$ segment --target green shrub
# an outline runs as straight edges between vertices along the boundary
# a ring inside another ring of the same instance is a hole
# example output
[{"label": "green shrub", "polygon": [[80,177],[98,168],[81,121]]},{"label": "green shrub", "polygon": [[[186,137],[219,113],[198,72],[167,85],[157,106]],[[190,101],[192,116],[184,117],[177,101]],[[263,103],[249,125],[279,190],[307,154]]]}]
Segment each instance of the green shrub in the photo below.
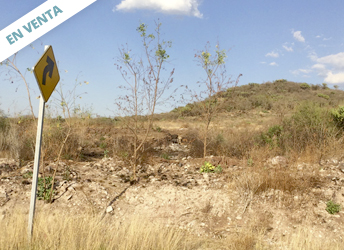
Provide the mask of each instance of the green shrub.
[{"label": "green shrub", "polygon": [[166,153],[163,153],[159,156],[162,158],[166,160],[170,160],[170,155]]},{"label": "green shrub", "polygon": [[[39,177],[38,180],[37,198],[40,200],[42,200],[49,201],[51,197],[50,195],[50,191],[52,187],[52,178],[51,176],[43,178]],[[52,192],[52,195],[54,195],[54,192]]]},{"label": "green shrub", "polygon": [[285,79],[277,79],[279,80],[275,80],[274,83],[285,83],[288,81]]},{"label": "green shrub", "polygon": [[334,203],[331,199],[330,201],[328,201],[326,205],[327,205],[326,210],[328,213],[333,214],[338,213],[340,210],[341,209],[339,204]]},{"label": "green shrub", "polygon": [[323,87],[320,86],[322,85],[316,84],[318,85],[313,85],[311,86],[312,90],[318,90]]},{"label": "green shrub", "polygon": [[293,149],[301,152],[309,146],[314,146],[317,148],[323,148],[334,138],[337,133],[337,129],[331,120],[330,112],[323,108],[321,108],[319,104],[311,102],[305,102],[299,106],[294,114],[290,118],[284,119],[282,126],[283,126],[283,131],[280,139],[280,143],[284,150]]},{"label": "green shrub", "polygon": [[323,98],[327,100],[331,99],[330,98],[328,95],[320,93],[319,92],[317,96]]},{"label": "green shrub", "polygon": [[344,106],[341,106],[336,109],[331,110],[331,115],[333,119],[333,120],[339,128],[340,128],[344,129]]},{"label": "green shrub", "polygon": [[306,89],[310,89],[311,88],[309,84],[305,83],[301,83],[303,84],[300,84],[300,88],[306,90]]},{"label": "green shrub", "polygon": [[279,146],[280,145],[279,142],[283,131],[283,127],[279,125],[276,125],[269,128],[268,132],[260,134],[260,138],[264,145],[265,144],[266,144],[270,146],[270,148],[274,148]]},{"label": "green shrub", "polygon": [[328,89],[328,87],[327,83],[322,83],[322,88],[324,89]]}]

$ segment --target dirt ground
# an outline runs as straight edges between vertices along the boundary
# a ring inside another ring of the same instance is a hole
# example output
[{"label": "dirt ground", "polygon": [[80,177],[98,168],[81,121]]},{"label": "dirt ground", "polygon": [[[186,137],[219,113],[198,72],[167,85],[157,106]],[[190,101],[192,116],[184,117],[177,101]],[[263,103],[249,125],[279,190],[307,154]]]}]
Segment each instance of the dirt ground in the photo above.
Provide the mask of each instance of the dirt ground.
[{"label": "dirt ground", "polygon": [[[325,161],[320,164],[289,163],[282,157],[276,157],[263,164],[264,175],[246,162],[228,158],[210,157],[206,159],[214,165],[221,165],[222,173],[201,173],[200,168],[204,163],[204,159],[196,159],[186,156],[169,159],[161,159],[152,165],[139,166],[138,172],[139,182],[134,184],[130,182],[131,173],[129,167],[118,158],[105,158],[88,162],[80,162],[66,161],[60,164],[57,171],[55,198],[51,205],[41,200],[37,202],[37,209],[50,211],[54,213],[66,213],[67,217],[87,210],[100,215],[103,221],[111,217],[124,221],[135,215],[162,222],[167,226],[175,226],[199,236],[222,238],[235,234],[243,228],[248,228],[263,234],[264,240],[267,246],[272,246],[289,236],[297,235],[300,229],[307,230],[316,238],[342,242],[344,235],[344,211],[331,215],[326,210],[326,203],[331,200],[340,205],[344,206],[344,161],[334,159]],[[32,162],[20,168],[13,159],[0,159],[0,222],[14,211],[20,211],[28,215],[30,201]],[[172,143],[158,150],[187,153],[187,146],[176,143]],[[286,182],[278,185],[274,183],[266,184],[271,173],[282,173],[291,177],[287,179],[275,178],[276,182]],[[45,175],[51,175],[55,166],[53,162],[44,167]],[[301,188],[303,182],[307,182],[307,188]],[[39,176],[43,176],[43,167],[41,167]],[[300,181],[290,185],[293,179]]]}]

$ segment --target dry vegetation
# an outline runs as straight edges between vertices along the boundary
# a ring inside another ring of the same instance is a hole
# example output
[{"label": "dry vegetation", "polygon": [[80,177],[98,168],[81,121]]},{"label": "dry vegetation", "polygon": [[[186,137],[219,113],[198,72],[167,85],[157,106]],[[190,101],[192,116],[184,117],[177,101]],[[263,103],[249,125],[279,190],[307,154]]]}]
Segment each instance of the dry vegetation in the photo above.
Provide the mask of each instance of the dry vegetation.
[{"label": "dry vegetation", "polygon": [[[162,186],[164,181],[172,179],[176,186],[183,186],[189,188],[197,187],[200,168],[206,159],[214,166],[221,165],[223,172],[217,177],[203,177],[220,179],[214,183],[220,182],[229,194],[236,193],[238,198],[236,202],[239,209],[238,216],[249,215],[244,222],[236,224],[234,229],[228,233],[209,232],[206,237],[199,237],[191,232],[175,227],[130,217],[124,222],[119,222],[113,217],[107,220],[101,220],[97,213],[87,213],[77,216],[66,216],[59,213],[48,214],[41,210],[38,214],[32,246],[28,245],[26,235],[26,216],[18,216],[19,212],[15,212],[1,220],[0,235],[0,249],[342,249],[343,240],[321,239],[306,229],[313,217],[299,219],[297,229],[283,237],[275,237],[272,245],[266,239],[274,222],[269,214],[279,209],[286,211],[304,211],[329,197],[317,191],[330,185],[331,180],[322,174],[326,161],[333,159],[341,162],[343,153],[343,117],[339,108],[344,98],[344,91],[327,88],[326,84],[316,85],[301,84],[282,80],[260,84],[252,84],[231,88],[218,94],[222,110],[213,120],[208,136],[207,152],[215,157],[203,159],[204,147],[202,137],[202,114],[199,103],[193,103],[164,114],[155,115],[150,135],[147,141],[140,150],[137,173],[139,181],[137,185],[149,183],[152,177],[160,179]],[[124,165],[128,166],[135,150],[134,144],[135,139],[127,128],[125,118],[77,118],[69,117],[68,126],[64,118],[47,118],[44,127],[43,158],[45,162],[57,160],[62,140],[70,133],[67,141],[63,148],[62,159],[83,162],[93,162],[103,158],[113,157],[120,160]],[[10,118],[0,117],[0,157],[4,157],[16,159],[18,168],[33,160],[36,127],[31,118]],[[195,160],[193,170],[188,169],[180,173],[174,171],[170,174],[163,172],[160,167],[154,171],[149,169],[159,163],[186,163],[180,159],[190,156]],[[212,223],[220,219],[212,214],[212,203],[201,208],[200,213]],[[171,144],[175,140],[187,147],[188,151],[161,150]],[[198,179],[193,186],[189,187],[188,181],[185,185],[178,178]],[[271,207],[266,210],[258,210],[262,200]],[[257,216],[249,217],[255,212],[247,212],[254,202]],[[131,173],[122,178],[126,183],[131,181]],[[59,170],[61,177],[66,172],[66,168]],[[277,163],[272,163],[270,159],[277,159]],[[304,163],[308,167],[300,167]],[[143,124],[146,118],[142,117]]]}]

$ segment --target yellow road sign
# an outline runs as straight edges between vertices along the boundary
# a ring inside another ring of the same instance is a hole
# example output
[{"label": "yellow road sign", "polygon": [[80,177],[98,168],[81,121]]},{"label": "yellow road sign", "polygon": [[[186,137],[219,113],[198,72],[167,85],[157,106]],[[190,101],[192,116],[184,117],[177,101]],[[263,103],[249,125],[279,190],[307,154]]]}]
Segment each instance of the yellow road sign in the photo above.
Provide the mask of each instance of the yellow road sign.
[{"label": "yellow road sign", "polygon": [[35,76],[40,89],[40,90],[45,102],[47,102],[55,88],[60,79],[59,73],[57,68],[56,61],[54,56],[52,47],[50,45],[48,48],[36,64],[33,71],[34,71]]}]

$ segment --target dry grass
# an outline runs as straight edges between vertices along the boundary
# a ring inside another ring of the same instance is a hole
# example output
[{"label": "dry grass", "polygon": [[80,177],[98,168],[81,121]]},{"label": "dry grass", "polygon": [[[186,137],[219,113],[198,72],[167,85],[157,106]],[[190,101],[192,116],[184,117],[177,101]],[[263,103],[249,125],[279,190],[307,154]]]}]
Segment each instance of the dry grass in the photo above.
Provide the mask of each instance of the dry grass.
[{"label": "dry grass", "polygon": [[160,224],[154,224],[143,219],[134,218],[130,221],[120,222],[116,222],[111,218],[107,220],[100,221],[98,217],[86,214],[69,216],[65,216],[61,214],[39,213],[36,217],[32,245],[28,244],[27,231],[27,218],[22,214],[15,214],[4,219],[1,224],[0,233],[0,249],[40,249],[60,249],[71,250],[78,249],[83,250],[92,249],[116,249],[120,250],[139,249],[155,249],[168,250],[191,249],[197,249],[208,244],[206,240],[199,238],[195,238],[184,232],[171,227],[166,227]]},{"label": "dry grass", "polygon": [[194,236],[187,232],[156,222],[156,223],[140,218],[133,218],[129,221],[120,222],[110,218],[100,221],[98,216],[94,216],[89,214],[68,215],[40,212],[36,215],[33,238],[31,244],[28,243],[27,232],[27,215],[18,212],[9,216],[5,217],[1,223],[0,232],[0,249],[15,250],[21,249],[40,250],[46,249],[83,250],[91,249],[142,250],[152,249],[157,250],[182,250],[193,249],[197,250],[224,249],[247,250],[260,249],[264,249],[263,236],[263,231],[260,226],[256,223],[235,231],[226,238],[218,239],[207,237],[200,237]]},{"label": "dry grass", "polygon": [[322,233],[309,231],[309,229],[300,229],[297,233],[288,235],[279,242],[277,242],[275,247],[271,249],[282,249],[291,250],[295,249],[300,250],[339,250],[343,249],[344,244],[343,240],[339,240],[328,238],[318,236]]}]

